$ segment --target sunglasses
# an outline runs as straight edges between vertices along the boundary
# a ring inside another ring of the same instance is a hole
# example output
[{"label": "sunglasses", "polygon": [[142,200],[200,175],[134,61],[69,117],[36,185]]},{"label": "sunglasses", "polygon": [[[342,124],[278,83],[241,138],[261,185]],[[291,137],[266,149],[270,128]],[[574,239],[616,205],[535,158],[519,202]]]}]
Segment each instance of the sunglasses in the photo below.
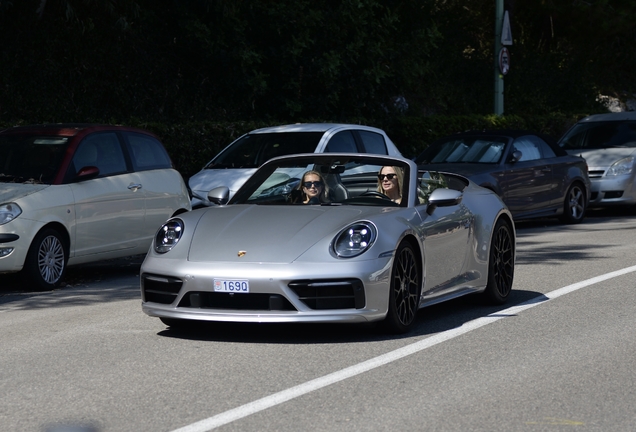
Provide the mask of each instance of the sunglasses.
[{"label": "sunglasses", "polygon": [[378,179],[382,182],[385,178],[389,180],[393,180],[396,176],[396,174],[395,173],[392,173],[388,174],[378,174]]},{"label": "sunglasses", "polygon": [[306,188],[310,188],[313,186],[317,187],[316,188],[324,186],[322,181],[307,181],[303,183],[303,186]]}]

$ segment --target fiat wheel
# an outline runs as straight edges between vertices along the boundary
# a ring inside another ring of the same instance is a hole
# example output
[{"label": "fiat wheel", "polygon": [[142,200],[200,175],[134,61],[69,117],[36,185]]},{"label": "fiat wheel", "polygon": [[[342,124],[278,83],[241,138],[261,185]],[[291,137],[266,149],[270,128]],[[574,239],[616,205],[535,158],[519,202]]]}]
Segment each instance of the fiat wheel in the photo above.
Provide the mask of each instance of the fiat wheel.
[{"label": "fiat wheel", "polygon": [[51,290],[58,286],[62,279],[66,271],[66,266],[68,258],[68,253],[64,242],[58,231],[49,228],[40,232],[34,239],[28,252],[24,268],[25,275],[28,281],[34,284],[36,290]]}]

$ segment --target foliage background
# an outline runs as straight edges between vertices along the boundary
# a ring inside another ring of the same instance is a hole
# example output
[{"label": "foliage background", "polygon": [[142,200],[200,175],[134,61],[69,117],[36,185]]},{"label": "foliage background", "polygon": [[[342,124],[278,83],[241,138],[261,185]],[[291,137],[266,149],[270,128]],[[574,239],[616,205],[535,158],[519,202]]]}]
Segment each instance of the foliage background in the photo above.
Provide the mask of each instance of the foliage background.
[{"label": "foliage background", "polygon": [[416,154],[432,139],[457,130],[488,127],[526,127],[558,135],[580,115],[606,110],[597,100],[599,94],[630,100],[636,88],[636,2],[629,0],[506,0],[512,26],[511,71],[505,78],[505,116],[494,116],[494,36],[495,0],[271,0],[266,2],[210,0],[0,0],[0,126],[31,123],[70,122],[119,123],[147,127],[161,136],[185,177],[233,139],[256,126],[307,121],[333,121],[369,124],[385,128],[407,157]]}]

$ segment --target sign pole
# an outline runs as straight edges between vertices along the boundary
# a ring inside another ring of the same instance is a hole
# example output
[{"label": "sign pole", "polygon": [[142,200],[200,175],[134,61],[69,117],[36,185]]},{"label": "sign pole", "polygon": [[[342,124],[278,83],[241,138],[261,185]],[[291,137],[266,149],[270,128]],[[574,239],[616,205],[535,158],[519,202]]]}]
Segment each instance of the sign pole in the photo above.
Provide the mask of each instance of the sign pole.
[{"label": "sign pole", "polygon": [[494,56],[494,113],[497,115],[502,115],[504,111],[504,101],[503,97],[504,87],[503,75],[499,67],[499,54],[502,48],[501,37],[503,23],[504,5],[504,0],[496,0],[495,34]]}]

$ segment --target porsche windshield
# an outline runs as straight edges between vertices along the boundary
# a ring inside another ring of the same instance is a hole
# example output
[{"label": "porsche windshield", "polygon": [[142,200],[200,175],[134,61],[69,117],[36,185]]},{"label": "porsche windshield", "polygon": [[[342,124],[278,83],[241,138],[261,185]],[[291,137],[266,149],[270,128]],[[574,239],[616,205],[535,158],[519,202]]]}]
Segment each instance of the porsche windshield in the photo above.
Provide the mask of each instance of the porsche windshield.
[{"label": "porsche windshield", "polygon": [[432,144],[417,158],[416,163],[421,164],[450,163],[498,163],[502,156],[507,142],[505,138],[483,137],[464,137],[438,142]]},{"label": "porsche windshield", "polygon": [[254,168],[258,167],[268,160],[280,156],[301,153],[314,153],[324,132],[286,132],[284,133],[269,133],[247,134],[237,140],[224,150],[204,168],[209,169],[242,168]]},{"label": "porsche windshield", "polygon": [[68,143],[69,137],[54,137],[30,135],[2,135],[0,139],[0,183],[22,183],[51,184],[63,159]]},{"label": "porsche windshield", "polygon": [[[408,186],[408,165],[401,161],[339,156],[336,158],[302,158],[286,159],[264,165],[245,184],[231,200],[230,204],[256,204],[279,205],[311,204],[320,205],[352,205],[395,206],[406,205]],[[396,166],[384,165],[386,163],[396,164]]]}]

